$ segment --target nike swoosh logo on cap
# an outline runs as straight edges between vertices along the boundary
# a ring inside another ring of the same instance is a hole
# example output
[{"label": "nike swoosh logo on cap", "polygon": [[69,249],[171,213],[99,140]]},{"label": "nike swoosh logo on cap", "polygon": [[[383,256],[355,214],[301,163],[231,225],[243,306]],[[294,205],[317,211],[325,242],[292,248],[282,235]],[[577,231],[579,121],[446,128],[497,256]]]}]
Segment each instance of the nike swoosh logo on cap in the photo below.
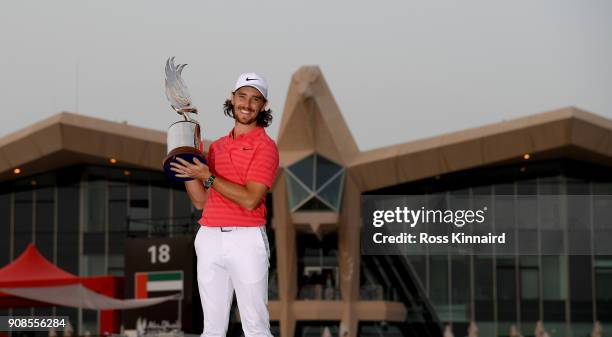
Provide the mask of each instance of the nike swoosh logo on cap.
[{"label": "nike swoosh logo on cap", "polygon": [[256,78],[250,78],[248,77],[244,80],[248,81],[259,80]]}]

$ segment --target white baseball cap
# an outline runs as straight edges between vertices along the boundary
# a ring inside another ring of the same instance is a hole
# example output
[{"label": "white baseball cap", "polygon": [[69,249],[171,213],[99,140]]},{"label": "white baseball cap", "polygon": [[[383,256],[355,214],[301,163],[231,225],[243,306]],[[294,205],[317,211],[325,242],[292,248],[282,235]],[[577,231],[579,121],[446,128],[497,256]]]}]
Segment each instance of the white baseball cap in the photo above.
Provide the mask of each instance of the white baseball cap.
[{"label": "white baseball cap", "polygon": [[268,86],[266,81],[263,76],[259,75],[260,74],[249,72],[251,73],[244,73],[239,76],[237,80],[235,85],[234,92],[240,88],[245,86],[249,86],[254,88],[258,90],[263,96],[268,101]]}]

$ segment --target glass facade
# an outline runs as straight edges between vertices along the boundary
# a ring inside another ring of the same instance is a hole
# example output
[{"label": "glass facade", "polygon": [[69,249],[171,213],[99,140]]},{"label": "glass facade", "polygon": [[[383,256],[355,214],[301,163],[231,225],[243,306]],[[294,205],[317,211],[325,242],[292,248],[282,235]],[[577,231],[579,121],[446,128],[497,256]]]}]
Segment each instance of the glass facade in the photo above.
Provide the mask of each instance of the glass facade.
[{"label": "glass facade", "polygon": [[334,233],[326,235],[320,239],[313,234],[307,234],[299,233],[297,240],[298,268],[297,267],[298,292],[297,299],[328,300],[335,300],[340,299],[338,253],[337,249],[338,243],[338,236]]},{"label": "glass facade", "polygon": [[[193,207],[182,183],[176,184],[167,179],[162,172],[138,170],[116,167],[86,166],[74,166],[43,174],[0,184],[0,266],[4,266],[22,253],[29,243],[34,243],[43,256],[63,269],[80,276],[108,275],[124,276],[124,245],[127,237],[168,237],[195,234],[201,212]],[[97,311],[58,307],[48,308],[12,308],[12,314],[37,315],[49,312],[69,316],[74,327],[83,334],[87,331],[97,335],[99,319]],[[270,194],[266,198],[268,210],[268,236],[271,250],[269,280],[269,300],[278,299],[278,283],[274,237],[270,228],[272,212],[272,198]]]},{"label": "glass facade", "polygon": [[[597,230],[610,230],[608,220],[612,218],[612,176],[606,168],[570,161],[554,161],[523,167],[506,166],[474,170],[368,192],[383,195],[421,194],[429,205],[444,207],[477,207],[483,196],[496,196],[495,200],[508,206],[494,216],[495,227],[510,229],[520,226],[534,229],[533,234],[519,237],[518,245],[489,256],[451,255],[362,256],[360,294],[362,300],[387,300],[404,302],[408,311],[407,323],[359,322],[360,335],[406,336],[415,331],[422,331],[422,335],[444,323],[452,323],[455,335],[464,336],[470,321],[477,321],[481,336],[506,336],[511,325],[518,325],[524,335],[531,335],[537,320],[543,320],[548,331],[560,336],[583,334],[591,329],[593,320],[602,321],[605,330],[612,328],[612,256],[585,255],[575,256],[563,250],[554,255],[544,255],[537,253],[552,240],[566,240],[569,245],[583,244],[586,239],[594,246],[610,244],[597,238]],[[108,274],[123,275],[123,245],[127,237],[161,237],[194,234],[199,213],[192,206],[182,184],[173,185],[159,172],[141,171],[116,167],[74,166],[36,176],[0,184],[0,221],[9,225],[0,227],[0,262],[7,263],[21,253],[28,243],[34,242],[45,257],[67,271],[83,276]],[[338,260],[338,236],[334,232],[318,238],[315,234],[298,233],[296,250],[298,259],[298,299],[340,300]],[[290,203],[294,211],[324,210],[339,211],[345,169],[319,155],[311,155],[291,166],[286,174],[290,195]],[[99,321],[96,312],[66,308],[14,308],[11,314],[42,314],[48,312],[69,315],[82,332],[95,330]],[[339,321],[298,322],[295,335],[321,335],[327,326],[333,336],[338,334]],[[268,226],[271,253],[269,299],[278,299],[278,279],[276,273],[275,237]],[[548,195],[590,195],[588,199],[568,200],[568,207],[562,211],[537,196]],[[574,218],[590,219],[593,236],[585,238],[583,231],[571,231]],[[540,223],[567,221],[566,231],[538,225],[528,214],[535,214]],[[272,199],[267,196],[268,224],[272,216]],[[517,254],[518,247],[534,254]],[[448,205],[449,195],[454,197],[456,204]]]},{"label": "glass facade", "polygon": [[[604,245],[596,240],[598,231],[611,231],[612,177],[608,168],[572,161],[539,162],[529,166],[509,166],[480,169],[374,191],[364,194],[393,195],[420,194],[434,202],[447,195],[466,195],[466,202],[476,202],[486,195],[495,196],[496,202],[506,203],[505,214],[495,213],[494,221],[495,228],[533,228],[527,235],[519,236],[515,246],[507,247],[493,255],[404,256],[396,257],[395,266],[402,260],[409,261],[440,323],[452,323],[455,335],[465,335],[470,321],[476,321],[482,335],[507,336],[511,325],[517,325],[524,335],[532,335],[537,320],[543,320],[546,330],[560,336],[583,335],[592,330],[594,320],[600,320],[604,327],[612,321],[612,258],[608,256],[588,255],[572,255],[567,252],[572,245]],[[537,200],[546,200],[537,196],[552,194],[567,195],[566,209],[557,209]],[[543,246],[559,240],[567,242],[565,249],[554,255],[539,254]],[[564,230],[552,230],[538,223],[564,222]],[[367,282],[374,266],[365,262],[361,273]],[[575,221],[591,221],[591,232],[579,229]],[[591,197],[572,198],[572,194]]]},{"label": "glass facade", "polygon": [[[43,174],[0,184],[0,265],[5,265],[23,252],[29,243],[35,244],[43,256],[68,272],[82,276],[105,275],[123,275],[124,263],[124,242],[127,237],[138,237],[192,235],[197,228],[196,222],[201,213],[193,208],[182,184],[173,184],[160,172],[142,171],[116,167],[74,166]],[[81,332],[89,331],[97,334],[98,312],[68,308],[12,308],[12,314],[39,315],[47,313],[65,314],[71,317],[72,324],[77,328],[81,325]]]}]

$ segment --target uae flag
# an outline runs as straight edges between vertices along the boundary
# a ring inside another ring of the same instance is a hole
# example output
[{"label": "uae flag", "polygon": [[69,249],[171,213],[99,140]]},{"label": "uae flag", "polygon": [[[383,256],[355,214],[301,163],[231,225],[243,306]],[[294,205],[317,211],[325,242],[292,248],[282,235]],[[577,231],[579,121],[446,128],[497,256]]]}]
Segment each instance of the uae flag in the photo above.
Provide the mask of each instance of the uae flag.
[{"label": "uae flag", "polygon": [[139,299],[164,296],[183,292],[183,271],[165,271],[161,272],[141,272],[135,273],[135,298]]}]

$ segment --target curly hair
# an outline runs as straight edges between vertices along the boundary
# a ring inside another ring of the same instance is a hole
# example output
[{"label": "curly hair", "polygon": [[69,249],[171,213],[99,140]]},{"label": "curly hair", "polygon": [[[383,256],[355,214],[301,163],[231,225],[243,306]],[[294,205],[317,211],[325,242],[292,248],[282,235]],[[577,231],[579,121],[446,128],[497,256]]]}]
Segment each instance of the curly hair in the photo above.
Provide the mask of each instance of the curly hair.
[{"label": "curly hair", "polygon": [[[256,121],[256,125],[260,127],[268,127],[272,122],[273,117],[272,116],[272,109],[268,109],[260,112],[257,116]],[[227,116],[235,119],[234,111],[234,107],[230,99],[227,99],[224,103],[223,108],[224,114]]]}]

